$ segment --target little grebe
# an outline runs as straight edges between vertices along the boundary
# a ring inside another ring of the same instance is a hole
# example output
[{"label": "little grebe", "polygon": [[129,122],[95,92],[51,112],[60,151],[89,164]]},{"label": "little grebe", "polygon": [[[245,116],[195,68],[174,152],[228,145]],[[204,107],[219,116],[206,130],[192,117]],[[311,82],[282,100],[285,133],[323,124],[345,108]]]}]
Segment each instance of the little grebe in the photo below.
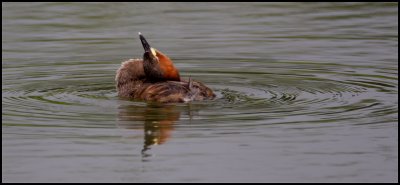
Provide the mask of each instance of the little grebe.
[{"label": "little grebe", "polygon": [[213,99],[215,95],[212,90],[203,84],[203,83],[191,80],[185,81],[180,78],[179,72],[175,67],[169,57],[157,50],[151,47],[140,32],[138,33],[144,49],[143,59],[131,59],[123,62],[117,72],[115,80],[118,93],[118,96],[123,97],[149,101],[153,101],[165,103],[172,102],[187,102],[195,100],[200,100]]}]

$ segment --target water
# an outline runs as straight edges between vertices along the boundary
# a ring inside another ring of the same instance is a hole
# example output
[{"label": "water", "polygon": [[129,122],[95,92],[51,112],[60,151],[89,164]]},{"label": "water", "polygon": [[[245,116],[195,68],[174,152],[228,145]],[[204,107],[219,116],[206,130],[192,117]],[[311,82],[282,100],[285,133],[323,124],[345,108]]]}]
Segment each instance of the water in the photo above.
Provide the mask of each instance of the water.
[{"label": "water", "polygon": [[[398,3],[2,3],[2,182],[398,182]],[[210,86],[218,96],[212,101],[165,105],[119,99],[116,95],[114,76],[121,62],[127,59],[141,57],[143,50],[137,35],[139,31],[145,35],[151,45],[170,56],[185,78],[191,77]]]}]

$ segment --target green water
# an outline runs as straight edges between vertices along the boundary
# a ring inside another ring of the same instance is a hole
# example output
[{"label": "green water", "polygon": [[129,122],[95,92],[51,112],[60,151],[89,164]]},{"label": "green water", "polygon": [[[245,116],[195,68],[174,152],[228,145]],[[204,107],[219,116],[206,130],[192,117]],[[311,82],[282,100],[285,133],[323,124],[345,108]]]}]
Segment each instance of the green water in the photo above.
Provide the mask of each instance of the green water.
[{"label": "green water", "polygon": [[[2,3],[2,182],[398,182],[398,3]],[[142,32],[152,46],[171,57],[183,77],[202,81],[215,91],[217,98],[211,101],[166,105],[118,99],[114,80],[115,72],[124,60],[141,57],[143,50],[136,32]]]}]

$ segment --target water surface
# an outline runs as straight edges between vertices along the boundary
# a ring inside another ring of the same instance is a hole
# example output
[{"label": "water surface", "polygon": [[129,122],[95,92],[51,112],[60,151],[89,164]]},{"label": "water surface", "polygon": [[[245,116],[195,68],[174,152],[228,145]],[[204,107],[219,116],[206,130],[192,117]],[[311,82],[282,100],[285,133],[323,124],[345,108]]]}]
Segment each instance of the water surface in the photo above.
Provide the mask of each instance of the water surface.
[{"label": "water surface", "polygon": [[[398,3],[2,3],[2,182],[398,182]],[[137,35],[139,31],[145,35],[151,45],[170,56],[184,78],[192,77],[209,85],[217,95],[216,100],[183,104],[161,104],[125,100],[117,97],[114,80],[115,72],[124,60],[141,57],[143,50]]]}]

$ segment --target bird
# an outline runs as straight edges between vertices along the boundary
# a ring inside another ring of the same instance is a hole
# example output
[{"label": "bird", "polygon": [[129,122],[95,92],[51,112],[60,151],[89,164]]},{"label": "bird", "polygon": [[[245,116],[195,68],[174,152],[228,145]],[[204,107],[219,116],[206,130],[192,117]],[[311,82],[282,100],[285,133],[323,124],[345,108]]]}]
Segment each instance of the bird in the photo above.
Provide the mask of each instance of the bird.
[{"label": "bird", "polygon": [[144,51],[142,59],[131,59],[124,61],[116,72],[115,80],[118,97],[131,99],[164,103],[179,103],[195,101],[210,100],[214,99],[216,96],[212,89],[201,82],[192,80],[190,76],[188,80],[184,80],[180,77],[179,70],[174,65],[171,59],[167,55],[152,47],[150,45],[142,34],[139,31],[139,37],[141,41]]}]

